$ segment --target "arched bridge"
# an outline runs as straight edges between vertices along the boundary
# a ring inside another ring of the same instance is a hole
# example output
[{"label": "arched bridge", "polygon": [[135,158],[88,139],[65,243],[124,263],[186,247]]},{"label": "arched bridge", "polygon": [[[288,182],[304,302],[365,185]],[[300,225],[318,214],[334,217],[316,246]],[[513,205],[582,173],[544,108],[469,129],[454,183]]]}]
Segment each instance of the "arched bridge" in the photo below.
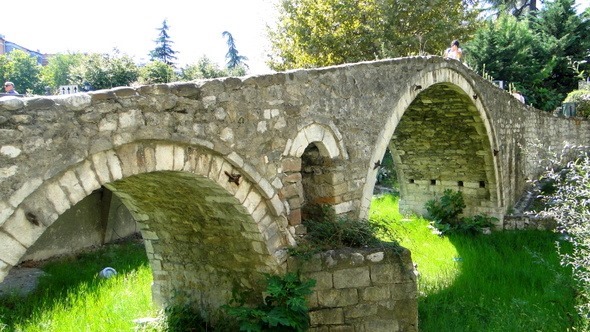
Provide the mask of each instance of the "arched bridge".
[{"label": "arched bridge", "polygon": [[590,141],[587,121],[559,118],[524,105],[459,62],[438,57],[415,57],[294,71],[258,76],[121,88],[54,97],[0,99],[0,280],[19,262],[28,249],[60,215],[101,187],[106,187],[122,200],[141,226],[154,276],[153,297],[166,302],[175,290],[192,289],[203,308],[220,306],[229,296],[232,283],[252,284],[258,272],[284,272],[287,247],[295,244],[302,206],[312,203],[327,203],[339,214],[366,218],[380,162],[388,147],[392,153],[401,185],[401,209],[421,212],[426,201],[448,188],[463,191],[469,213],[485,213],[502,218],[524,191],[527,179],[538,175],[543,151],[561,149],[566,143],[579,144]]}]

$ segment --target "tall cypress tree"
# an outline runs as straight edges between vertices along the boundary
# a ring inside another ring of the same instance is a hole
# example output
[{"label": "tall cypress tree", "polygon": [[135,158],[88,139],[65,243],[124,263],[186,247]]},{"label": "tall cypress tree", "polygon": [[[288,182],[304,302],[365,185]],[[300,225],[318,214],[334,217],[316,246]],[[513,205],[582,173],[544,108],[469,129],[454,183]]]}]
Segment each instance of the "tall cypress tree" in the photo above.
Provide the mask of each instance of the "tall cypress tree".
[{"label": "tall cypress tree", "polygon": [[155,41],[157,45],[155,49],[151,51],[149,55],[152,60],[157,60],[161,61],[170,66],[174,66],[174,62],[177,58],[175,55],[177,52],[172,49],[171,46],[173,42],[170,38],[168,31],[169,27],[166,19],[162,22],[162,27],[158,29],[159,33],[158,37]]}]

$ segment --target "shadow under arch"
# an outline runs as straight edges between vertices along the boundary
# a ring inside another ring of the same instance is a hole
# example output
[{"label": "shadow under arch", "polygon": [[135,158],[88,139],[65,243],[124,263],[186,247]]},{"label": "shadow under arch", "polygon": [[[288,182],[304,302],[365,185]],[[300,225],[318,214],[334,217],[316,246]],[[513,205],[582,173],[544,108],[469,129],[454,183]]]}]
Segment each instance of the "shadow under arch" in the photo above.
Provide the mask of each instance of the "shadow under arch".
[{"label": "shadow under arch", "polygon": [[[140,224],[154,276],[153,299],[160,305],[169,304],[176,293],[183,293],[185,300],[194,303],[206,317],[210,311],[227,302],[234,282],[249,287],[255,287],[261,272],[278,273],[285,269],[286,254],[284,247],[294,242],[286,230],[286,220],[278,196],[263,178],[236,154],[222,155],[204,147],[175,144],[168,142],[143,141],[124,145],[112,150],[97,153],[43,183],[25,199],[3,225],[4,232],[14,248],[0,258],[14,266],[36,240],[60,215],[95,190],[104,185],[122,200]],[[239,179],[232,182],[228,174]]]},{"label": "shadow under arch", "polygon": [[472,84],[460,73],[449,68],[441,68],[416,76],[416,80],[408,83],[407,89],[392,110],[379,135],[371,156],[371,166],[368,170],[361,203],[360,218],[367,218],[378,168],[373,166],[373,161],[381,161],[388,147],[392,153],[400,185],[400,208],[408,212],[423,213],[426,201],[448,189],[463,191],[467,206],[465,213],[484,213],[499,217],[503,216],[502,189],[498,180],[502,175],[501,163],[494,157],[498,147],[497,139],[484,104]]}]

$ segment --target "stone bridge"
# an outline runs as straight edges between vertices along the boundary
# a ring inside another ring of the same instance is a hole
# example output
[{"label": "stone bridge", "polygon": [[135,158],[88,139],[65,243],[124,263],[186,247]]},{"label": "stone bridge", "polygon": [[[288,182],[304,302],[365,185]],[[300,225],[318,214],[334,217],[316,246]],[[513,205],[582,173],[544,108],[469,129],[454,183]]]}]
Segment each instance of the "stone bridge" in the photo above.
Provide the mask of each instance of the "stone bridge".
[{"label": "stone bridge", "polygon": [[438,57],[413,57],[264,75],[112,89],[64,96],[0,99],[0,281],[59,216],[93,192],[108,189],[124,203],[140,226],[154,275],[153,297],[165,303],[179,290],[193,289],[203,307],[216,307],[227,299],[233,282],[251,286],[259,272],[285,272],[287,257],[285,248],[296,245],[297,233],[301,231],[301,208],[314,202],[330,205],[336,213],[361,218],[367,217],[380,162],[389,147],[393,156],[401,188],[401,209],[421,213],[425,202],[448,189],[463,191],[469,214],[484,213],[498,217],[501,229],[503,218],[525,190],[527,180],[539,175],[540,161],[548,150],[559,150],[566,144],[588,143],[590,130],[587,121],[559,118],[524,105],[459,62]]}]

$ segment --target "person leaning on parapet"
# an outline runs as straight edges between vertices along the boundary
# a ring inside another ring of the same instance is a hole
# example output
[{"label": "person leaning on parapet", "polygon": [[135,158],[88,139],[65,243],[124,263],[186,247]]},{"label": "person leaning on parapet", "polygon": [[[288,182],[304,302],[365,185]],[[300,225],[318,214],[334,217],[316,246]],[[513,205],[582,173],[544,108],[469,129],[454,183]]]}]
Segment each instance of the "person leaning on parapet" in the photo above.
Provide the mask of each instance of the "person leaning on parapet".
[{"label": "person leaning on parapet", "polygon": [[11,82],[5,82],[4,84],[4,88],[7,94],[18,94],[18,93],[14,88],[14,84]]},{"label": "person leaning on parapet", "polygon": [[524,104],[525,104],[525,100],[524,96],[519,92],[521,91],[516,90],[515,89],[512,93],[513,96],[518,100]]},{"label": "person leaning on parapet", "polygon": [[457,40],[453,40],[449,48],[445,50],[444,55],[445,58],[455,59],[461,61],[462,53],[462,49],[460,48],[459,41]]}]

